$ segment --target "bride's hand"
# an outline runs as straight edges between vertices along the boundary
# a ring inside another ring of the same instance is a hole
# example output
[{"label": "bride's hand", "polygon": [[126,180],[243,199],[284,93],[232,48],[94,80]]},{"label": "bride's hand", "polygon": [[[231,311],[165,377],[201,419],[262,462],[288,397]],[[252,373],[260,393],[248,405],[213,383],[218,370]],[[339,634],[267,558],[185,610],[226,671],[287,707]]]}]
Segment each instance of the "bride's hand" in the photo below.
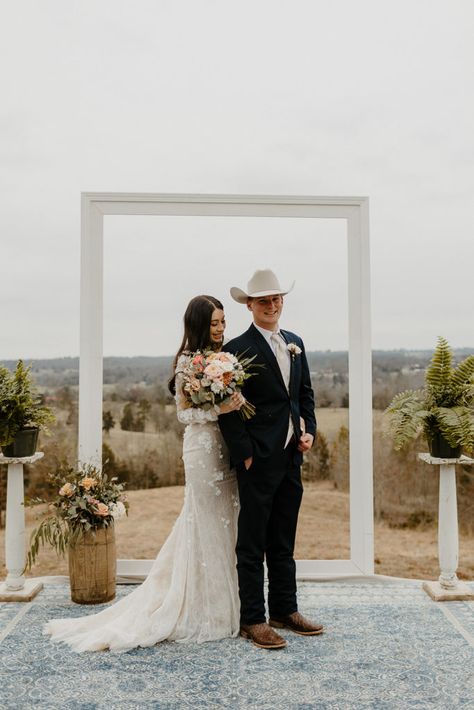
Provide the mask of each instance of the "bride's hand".
[{"label": "bride's hand", "polygon": [[240,392],[234,392],[228,400],[224,403],[219,406],[219,414],[225,414],[240,409],[245,402],[244,398]]}]

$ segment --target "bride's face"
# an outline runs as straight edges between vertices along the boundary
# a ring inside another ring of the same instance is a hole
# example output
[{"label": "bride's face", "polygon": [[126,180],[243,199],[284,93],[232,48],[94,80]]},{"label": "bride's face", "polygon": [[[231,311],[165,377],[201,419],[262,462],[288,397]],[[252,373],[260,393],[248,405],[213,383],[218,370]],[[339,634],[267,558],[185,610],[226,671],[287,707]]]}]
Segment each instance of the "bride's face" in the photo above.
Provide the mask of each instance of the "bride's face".
[{"label": "bride's face", "polygon": [[222,344],[226,324],[225,319],[224,311],[220,309],[215,309],[211,315],[210,332],[210,340],[211,344]]}]

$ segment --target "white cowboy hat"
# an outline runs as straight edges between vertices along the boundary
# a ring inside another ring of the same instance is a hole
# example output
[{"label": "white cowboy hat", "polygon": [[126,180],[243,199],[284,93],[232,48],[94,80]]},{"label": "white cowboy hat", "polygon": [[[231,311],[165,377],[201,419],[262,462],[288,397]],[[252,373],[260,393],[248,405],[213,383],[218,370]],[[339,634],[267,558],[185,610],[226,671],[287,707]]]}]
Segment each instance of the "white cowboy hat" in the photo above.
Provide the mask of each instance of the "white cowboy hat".
[{"label": "white cowboy hat", "polygon": [[293,289],[295,281],[285,290],[281,287],[277,277],[273,271],[269,269],[265,269],[256,271],[248,283],[247,288],[247,293],[238,287],[231,287],[230,292],[233,299],[239,303],[246,304],[248,298],[260,297],[272,295],[285,295]]}]

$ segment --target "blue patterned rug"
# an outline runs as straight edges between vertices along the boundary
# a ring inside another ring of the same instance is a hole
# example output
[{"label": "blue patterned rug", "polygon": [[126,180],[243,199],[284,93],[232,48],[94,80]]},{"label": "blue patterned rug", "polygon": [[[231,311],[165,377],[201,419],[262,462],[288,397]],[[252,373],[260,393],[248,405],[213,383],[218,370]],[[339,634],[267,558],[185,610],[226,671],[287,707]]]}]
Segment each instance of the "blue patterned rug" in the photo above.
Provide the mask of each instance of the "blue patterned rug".
[{"label": "blue patterned rug", "polygon": [[[289,642],[287,649],[276,651],[262,650],[239,638],[193,646],[166,642],[152,648],[132,650],[124,654],[105,652],[78,654],[42,635],[42,623],[51,618],[93,613],[91,607],[77,606],[70,601],[68,585],[48,583],[32,603],[0,603],[0,709],[7,710],[34,708],[74,710],[212,708],[242,708],[264,710],[345,710],[366,709],[383,710],[474,709],[474,602],[433,603],[416,583],[402,580],[390,582],[307,582],[299,584],[300,611],[326,625],[326,634],[316,637],[301,637],[283,630]],[[133,587],[122,585],[118,588],[118,598],[128,593]]]}]

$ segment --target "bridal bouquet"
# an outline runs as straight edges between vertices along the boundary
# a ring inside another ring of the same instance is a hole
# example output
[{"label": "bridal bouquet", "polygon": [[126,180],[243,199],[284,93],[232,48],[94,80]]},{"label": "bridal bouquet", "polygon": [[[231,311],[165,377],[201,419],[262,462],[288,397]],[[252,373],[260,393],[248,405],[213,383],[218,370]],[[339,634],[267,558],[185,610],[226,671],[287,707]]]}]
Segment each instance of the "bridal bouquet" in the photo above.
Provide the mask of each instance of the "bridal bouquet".
[{"label": "bridal bouquet", "polygon": [[[183,376],[182,391],[188,405],[206,410],[213,408],[223,403],[233,394],[240,391],[246,379],[256,374],[250,371],[255,356],[251,358],[239,357],[227,352],[203,351],[192,353],[185,368],[180,371]],[[243,419],[250,419],[255,413],[255,407],[246,400],[239,411]]]}]

